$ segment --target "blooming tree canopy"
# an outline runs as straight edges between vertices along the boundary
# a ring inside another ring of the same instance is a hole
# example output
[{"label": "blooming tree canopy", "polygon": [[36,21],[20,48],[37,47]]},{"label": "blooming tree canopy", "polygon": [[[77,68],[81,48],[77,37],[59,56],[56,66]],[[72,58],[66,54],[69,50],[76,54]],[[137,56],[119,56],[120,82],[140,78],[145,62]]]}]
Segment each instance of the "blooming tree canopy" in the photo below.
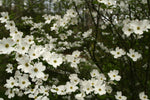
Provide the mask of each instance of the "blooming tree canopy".
[{"label": "blooming tree canopy", "polygon": [[20,98],[24,100],[30,99],[39,100],[149,100],[150,94],[150,18],[150,0],[69,0],[26,0],[22,1],[16,0],[0,0],[0,52],[0,61],[2,72],[1,70],[0,77],[4,77],[4,80],[0,86],[0,93],[2,91],[5,96],[0,94],[0,100],[15,99]]}]

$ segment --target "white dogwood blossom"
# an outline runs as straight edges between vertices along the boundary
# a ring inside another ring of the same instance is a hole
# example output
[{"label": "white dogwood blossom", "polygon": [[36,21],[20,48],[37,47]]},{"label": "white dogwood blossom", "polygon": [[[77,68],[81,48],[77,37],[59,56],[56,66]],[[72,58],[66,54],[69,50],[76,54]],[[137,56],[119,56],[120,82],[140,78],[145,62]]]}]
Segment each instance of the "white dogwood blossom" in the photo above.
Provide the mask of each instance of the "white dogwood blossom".
[{"label": "white dogwood blossom", "polygon": [[147,94],[146,96],[145,92],[140,92],[139,95],[140,100],[149,100]]},{"label": "white dogwood blossom", "polygon": [[110,80],[113,80],[120,81],[121,77],[119,74],[118,76],[119,72],[118,70],[113,70],[108,73],[108,74],[110,78]]},{"label": "white dogwood blossom", "polygon": [[142,55],[140,53],[136,52],[134,51],[136,50],[131,49],[130,48],[129,53],[126,54],[134,61],[136,61],[142,57]]},{"label": "white dogwood blossom", "polygon": [[115,97],[117,100],[127,100],[127,97],[125,96],[123,96],[121,91],[117,91]]},{"label": "white dogwood blossom", "polygon": [[110,51],[110,53],[115,57],[113,58],[118,58],[126,54],[126,53],[123,49],[119,49],[119,47],[116,47],[115,51]]}]

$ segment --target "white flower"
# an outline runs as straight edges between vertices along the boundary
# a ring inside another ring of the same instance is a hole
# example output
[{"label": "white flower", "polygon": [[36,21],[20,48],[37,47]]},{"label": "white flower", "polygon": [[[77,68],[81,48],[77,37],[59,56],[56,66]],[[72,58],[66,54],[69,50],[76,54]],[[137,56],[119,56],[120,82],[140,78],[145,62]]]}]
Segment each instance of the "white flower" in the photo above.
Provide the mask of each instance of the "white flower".
[{"label": "white flower", "polygon": [[34,100],[51,100],[46,96],[42,95],[42,96],[35,97]]},{"label": "white flower", "polygon": [[12,46],[14,45],[14,41],[10,38],[5,39],[7,38],[2,38],[4,39],[0,41],[0,52],[4,54],[10,54],[14,49]]},{"label": "white flower", "polygon": [[140,92],[139,95],[140,100],[149,100],[147,94],[146,96],[144,92]]},{"label": "white flower", "polygon": [[17,96],[22,97],[24,94],[22,90],[17,88],[12,89],[14,90],[15,94],[17,94]]},{"label": "white flower", "polygon": [[14,29],[15,28],[15,24],[14,21],[7,21],[7,23],[5,25],[6,29],[9,30]]},{"label": "white flower", "polygon": [[60,95],[66,95],[66,89],[65,85],[60,85],[56,88],[58,88],[57,94]]},{"label": "white flower", "polygon": [[12,73],[13,69],[13,68],[12,64],[8,64],[7,67],[6,71],[8,72],[6,73]]},{"label": "white flower", "polygon": [[68,11],[67,9],[67,14],[66,15],[70,17],[76,17],[77,15],[76,11],[72,10],[74,9],[69,9]]},{"label": "white flower", "polygon": [[90,85],[90,81],[82,81],[81,84],[81,89],[87,94],[91,93],[93,90],[92,86]]},{"label": "white flower", "polygon": [[117,70],[112,70],[114,71],[110,71],[108,74],[110,78],[110,80],[113,80],[120,81],[121,77],[121,76],[118,75],[119,71]]},{"label": "white flower", "polygon": [[8,89],[5,93],[5,95],[8,95],[8,98],[13,98],[15,95],[15,91],[11,89]]},{"label": "white flower", "polygon": [[105,81],[106,79],[105,75],[101,73],[101,75],[100,73],[97,77],[96,75],[96,78],[101,81]]},{"label": "white flower", "polygon": [[73,52],[72,55],[72,56],[77,58],[78,57],[79,57],[81,52],[77,50]]},{"label": "white flower", "polygon": [[7,88],[13,88],[14,86],[18,86],[17,80],[12,77],[11,77],[5,81],[7,82],[4,86]]},{"label": "white flower", "polygon": [[19,77],[19,83],[18,84],[21,89],[27,88],[31,83],[30,82],[28,79],[28,75],[26,74],[22,75],[24,76]]},{"label": "white flower", "polygon": [[98,82],[102,83],[100,81],[94,78],[90,78],[92,79],[88,81],[91,83],[89,85],[93,87],[95,87],[95,86]]},{"label": "white flower", "polygon": [[17,70],[15,73],[15,74],[14,78],[17,79],[22,76],[22,72],[21,74],[20,70]]},{"label": "white flower", "polygon": [[30,73],[30,77],[32,78],[37,77],[35,78],[40,78],[44,77],[44,73],[43,72],[46,68],[40,61],[39,63],[35,63],[33,67],[31,69],[29,73]]},{"label": "white flower", "polygon": [[99,76],[100,73],[99,73],[97,69],[93,69],[90,73],[91,77],[95,77]]},{"label": "white flower", "polygon": [[66,90],[67,93],[75,92],[78,88],[77,86],[69,82],[67,82],[66,86],[65,84]]},{"label": "white flower", "polygon": [[35,59],[39,57],[40,57],[43,52],[43,48],[40,46],[32,45],[30,49],[29,50],[29,55],[31,60]]},{"label": "white flower", "polygon": [[71,83],[72,83],[76,85],[80,82],[80,80],[77,75],[78,74],[71,74],[69,77]]},{"label": "white flower", "polygon": [[110,51],[111,54],[115,56],[113,57],[116,58],[123,56],[121,55],[125,55],[125,51],[123,49],[119,49],[119,47],[116,47],[115,51]]},{"label": "white flower", "polygon": [[23,40],[25,39],[22,39],[20,43],[17,45],[15,49],[18,53],[23,54],[27,53],[29,48],[30,44],[28,44],[28,43]]},{"label": "white flower", "polygon": [[[19,44],[21,42],[22,38],[22,34],[11,34],[12,36],[13,41],[14,40],[16,44]],[[18,33],[19,33],[19,32],[18,31]]]},{"label": "white flower", "polygon": [[131,33],[133,33],[134,32],[132,28],[127,24],[128,25],[124,25],[123,29],[122,29],[124,33],[127,37],[131,35]]},{"label": "white flower", "polygon": [[127,97],[125,96],[123,96],[121,91],[117,91],[115,97],[117,100],[127,100]]},{"label": "white flower", "polygon": [[139,34],[139,35],[143,34],[143,32],[145,29],[145,24],[144,26],[143,21],[133,20],[135,21],[131,21],[130,25],[135,33],[135,34]]},{"label": "white flower", "polygon": [[55,86],[57,85],[52,85],[51,90],[52,93],[57,93],[55,92],[59,91],[58,87]]},{"label": "white flower", "polygon": [[27,35],[25,38],[25,41],[29,44],[33,44],[34,43],[33,39],[34,39],[32,35],[31,36]]},{"label": "white flower", "polygon": [[132,58],[133,61],[138,61],[136,60],[142,57],[142,55],[137,52],[134,51],[136,50],[131,49],[130,48],[129,53],[126,54],[131,58]]},{"label": "white flower", "polygon": [[44,87],[45,86],[40,86],[40,93],[42,93],[44,95],[48,96],[49,94],[49,90],[50,88],[48,86]]},{"label": "white flower", "polygon": [[63,63],[63,60],[61,56],[62,55],[58,55],[54,53],[54,55],[53,53],[48,61],[48,63],[54,67],[54,68],[58,68],[56,67],[59,66]]},{"label": "white flower", "polygon": [[97,84],[94,89],[94,93],[97,94],[102,95],[106,94],[106,88],[105,84]]},{"label": "white flower", "polygon": [[54,23],[52,28],[51,26],[51,30],[54,31],[54,30],[57,31],[59,27],[59,24],[58,26],[56,22],[55,25]]},{"label": "white flower", "polygon": [[60,20],[60,25],[61,27],[65,27],[69,21],[70,19],[70,17],[68,21],[68,17],[64,17],[64,18]]},{"label": "white flower", "polygon": [[77,100],[84,100],[85,94],[83,91],[82,93],[76,94],[75,97]]},{"label": "white flower", "polygon": [[89,37],[92,32],[92,29],[87,30],[89,31],[83,33],[82,36],[85,38]]},{"label": "white flower", "polygon": [[20,58],[19,61],[18,61],[20,65],[16,68],[20,69],[26,73],[29,73],[31,68],[32,68],[32,65],[30,64],[30,60],[28,56],[23,56],[21,60]]},{"label": "white flower", "polygon": [[33,88],[27,88],[25,92],[23,93],[26,94],[31,94],[29,93],[34,94],[35,93],[36,94],[39,87],[37,85]]},{"label": "white flower", "polygon": [[23,32],[18,31],[18,29],[16,27],[10,30],[10,37],[11,35],[13,39],[14,37],[14,35],[20,35],[21,38],[23,34]]},{"label": "white flower", "polygon": [[43,16],[45,20],[45,23],[50,24],[53,19],[53,16],[49,15],[44,15],[46,16]]},{"label": "white flower", "polygon": [[49,76],[49,74],[45,74],[43,78],[40,78],[44,81],[48,81],[47,80]]},{"label": "white flower", "polygon": [[112,91],[112,87],[111,87],[107,85],[106,87],[106,91],[107,93],[111,93]]},{"label": "white flower", "polygon": [[1,23],[7,22],[9,19],[8,12],[2,12],[1,15],[2,17],[0,19]]}]

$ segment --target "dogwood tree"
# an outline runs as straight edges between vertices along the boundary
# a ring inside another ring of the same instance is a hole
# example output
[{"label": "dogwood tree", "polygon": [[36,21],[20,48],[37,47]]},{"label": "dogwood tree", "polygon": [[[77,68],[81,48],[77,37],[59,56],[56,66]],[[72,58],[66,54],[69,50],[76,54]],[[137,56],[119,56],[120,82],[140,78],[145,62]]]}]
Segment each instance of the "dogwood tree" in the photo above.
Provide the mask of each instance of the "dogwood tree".
[{"label": "dogwood tree", "polygon": [[2,95],[2,100],[15,98],[41,100],[75,100],[73,99],[82,100],[98,100],[96,99],[105,100],[149,100],[150,92],[150,41],[149,43],[150,35],[150,0],[128,0],[124,1],[120,0],[40,0],[33,0],[15,1],[1,0],[0,5],[2,9],[0,20],[1,23],[0,32],[5,35],[1,36],[0,45],[0,51],[2,62],[1,60],[2,67],[7,73],[4,84],[2,86],[6,96]]}]

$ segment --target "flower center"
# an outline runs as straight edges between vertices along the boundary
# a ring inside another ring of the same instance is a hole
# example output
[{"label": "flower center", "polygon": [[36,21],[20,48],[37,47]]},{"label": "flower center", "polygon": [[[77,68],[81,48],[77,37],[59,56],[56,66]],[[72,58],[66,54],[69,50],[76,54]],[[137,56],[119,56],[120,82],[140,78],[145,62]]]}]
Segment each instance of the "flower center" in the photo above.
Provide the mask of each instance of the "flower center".
[{"label": "flower center", "polygon": [[135,57],[134,53],[132,56],[133,57]]},{"label": "flower center", "polygon": [[31,42],[31,39],[27,40],[30,42]]},{"label": "flower center", "polygon": [[10,26],[13,26],[12,22],[11,24],[10,22]]},{"label": "flower center", "polygon": [[22,56],[20,53],[18,57],[21,58]]},{"label": "flower center", "polygon": [[130,27],[128,30],[129,31],[131,31]]},{"label": "flower center", "polygon": [[25,50],[25,47],[22,47],[22,50]]},{"label": "flower center", "polygon": [[88,87],[87,90],[90,90]]},{"label": "flower center", "polygon": [[54,60],[54,63],[57,63],[57,60]]},{"label": "flower center", "polygon": [[27,63],[24,64],[26,65],[24,66],[29,67],[29,64]]},{"label": "flower center", "polygon": [[121,52],[117,52],[118,56],[120,53]]},{"label": "flower center", "polygon": [[18,38],[16,42],[19,42]]},{"label": "flower center", "polygon": [[7,16],[3,17],[6,19],[7,19]]},{"label": "flower center", "polygon": [[9,46],[9,44],[5,44],[5,47],[8,48]]},{"label": "flower center", "polygon": [[23,81],[22,80],[22,84],[25,84],[27,82]]},{"label": "flower center", "polygon": [[33,53],[33,56],[35,56],[35,53]]},{"label": "flower center", "polygon": [[54,90],[58,91],[60,89],[57,88]]},{"label": "flower center", "polygon": [[72,85],[70,88],[71,89],[73,89]]},{"label": "flower center", "polygon": [[15,31],[15,35],[16,34],[19,32]]},{"label": "flower center", "polygon": [[38,69],[36,68],[34,68],[34,72],[38,72]]},{"label": "flower center", "polygon": [[76,82],[77,82],[77,80],[73,80]]},{"label": "flower center", "polygon": [[121,96],[118,98],[121,99]]},{"label": "flower center", "polygon": [[31,91],[34,91],[34,89],[31,89]]},{"label": "flower center", "polygon": [[99,91],[101,91],[101,88],[99,88]]},{"label": "flower center", "polygon": [[94,84],[95,83],[92,83],[92,87]]},{"label": "flower center", "polygon": [[14,82],[11,82],[11,85],[14,85]]},{"label": "flower center", "polygon": [[137,27],[137,30],[140,30],[140,27]]}]

